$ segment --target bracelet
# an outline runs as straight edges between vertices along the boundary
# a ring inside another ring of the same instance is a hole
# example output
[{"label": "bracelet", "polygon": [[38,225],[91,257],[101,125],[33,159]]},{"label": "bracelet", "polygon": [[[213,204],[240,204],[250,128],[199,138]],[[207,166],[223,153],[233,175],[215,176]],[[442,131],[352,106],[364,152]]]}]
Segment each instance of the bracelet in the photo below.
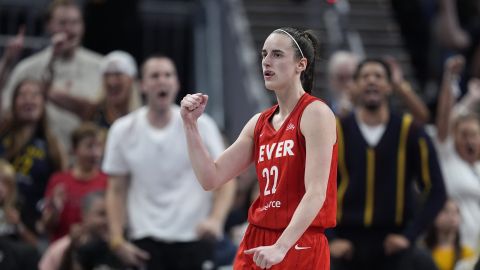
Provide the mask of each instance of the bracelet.
[{"label": "bracelet", "polygon": [[118,237],[114,237],[109,241],[109,245],[111,250],[115,250],[122,245],[125,241],[125,239],[121,236],[116,236]]}]

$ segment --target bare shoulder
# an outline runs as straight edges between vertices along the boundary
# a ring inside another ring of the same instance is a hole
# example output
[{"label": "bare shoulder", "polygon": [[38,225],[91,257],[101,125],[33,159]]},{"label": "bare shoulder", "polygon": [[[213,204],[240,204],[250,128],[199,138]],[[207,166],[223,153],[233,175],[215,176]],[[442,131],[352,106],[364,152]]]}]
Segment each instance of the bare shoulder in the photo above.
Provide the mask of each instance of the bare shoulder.
[{"label": "bare shoulder", "polygon": [[253,138],[255,128],[259,118],[261,114],[259,112],[252,117],[250,119],[245,126],[242,131],[242,135],[248,136]]},{"label": "bare shoulder", "polygon": [[305,123],[314,122],[316,123],[321,122],[331,122],[331,121],[335,122],[335,116],[331,109],[323,102],[319,101],[315,101],[306,106],[302,116],[301,123]]},{"label": "bare shoulder", "polygon": [[334,114],[330,108],[324,103],[320,101],[316,101],[309,104],[305,109],[302,115],[300,126],[302,132],[306,137],[311,136],[318,136],[318,134],[321,134],[335,137],[336,129],[336,119]]}]

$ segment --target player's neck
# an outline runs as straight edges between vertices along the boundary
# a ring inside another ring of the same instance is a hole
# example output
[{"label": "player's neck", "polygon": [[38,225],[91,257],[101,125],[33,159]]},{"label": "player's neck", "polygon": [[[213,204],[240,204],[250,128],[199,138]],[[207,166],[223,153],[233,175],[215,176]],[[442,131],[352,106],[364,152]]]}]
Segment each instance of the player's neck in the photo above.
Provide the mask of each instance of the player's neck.
[{"label": "player's neck", "polygon": [[277,91],[276,93],[277,101],[279,106],[279,110],[278,115],[282,118],[287,117],[293,110],[298,102],[305,92],[302,88],[297,88],[297,90],[288,91],[290,90],[282,91]]},{"label": "player's neck", "polygon": [[374,110],[370,110],[364,107],[359,107],[356,111],[357,119],[358,119],[364,123],[369,126],[377,126],[382,124],[386,124],[388,121],[390,116],[390,112],[389,111],[388,106],[383,105],[378,108],[379,109]]}]

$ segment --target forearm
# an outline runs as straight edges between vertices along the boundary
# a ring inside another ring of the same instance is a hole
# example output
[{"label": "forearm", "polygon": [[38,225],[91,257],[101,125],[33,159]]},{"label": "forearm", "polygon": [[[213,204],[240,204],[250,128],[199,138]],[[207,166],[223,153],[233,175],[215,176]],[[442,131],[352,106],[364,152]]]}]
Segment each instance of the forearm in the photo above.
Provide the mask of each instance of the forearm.
[{"label": "forearm", "polygon": [[405,81],[395,86],[397,88],[397,92],[400,96],[404,104],[405,104],[416,120],[422,123],[426,123],[429,121],[430,115],[429,111],[426,105],[414,91],[411,86],[407,81]]},{"label": "forearm", "polygon": [[214,193],[214,201],[210,215],[209,217],[219,221],[223,224],[232,206],[236,190],[236,183],[235,179],[233,179],[223,185],[218,189]]},{"label": "forearm", "polygon": [[202,140],[201,136],[199,132],[197,123],[188,123],[184,122],[184,128],[188,147],[188,151],[192,167],[198,180],[202,186],[206,190],[211,190],[216,188],[222,182],[217,180],[217,169],[214,161],[210,155],[207,149]]},{"label": "forearm", "polygon": [[106,195],[106,199],[107,217],[109,228],[110,239],[123,239],[124,231],[124,227],[126,207],[126,191],[114,185],[109,185]]},{"label": "forearm", "polygon": [[26,226],[21,223],[18,226],[18,232],[20,236],[20,237],[23,241],[32,245],[35,246],[37,245],[37,239],[36,235],[27,228],[26,227]]},{"label": "forearm", "polygon": [[279,246],[282,250],[287,251],[293,246],[304,233],[311,224],[317,215],[323,205],[325,199],[325,195],[318,192],[307,192],[302,199],[294,213],[292,219],[287,227],[277,241],[275,245]]},{"label": "forearm", "polygon": [[444,141],[448,135],[449,129],[450,118],[452,109],[454,102],[452,86],[453,75],[447,72],[445,72],[443,80],[441,86],[441,90],[438,103],[437,115],[436,124],[437,129],[438,137],[440,141]]},{"label": "forearm", "polygon": [[93,108],[97,105],[85,99],[74,97],[66,93],[61,92],[57,90],[51,89],[49,96],[50,101],[56,105],[75,114],[84,120],[87,120],[89,112],[93,111],[92,110],[92,106]]}]

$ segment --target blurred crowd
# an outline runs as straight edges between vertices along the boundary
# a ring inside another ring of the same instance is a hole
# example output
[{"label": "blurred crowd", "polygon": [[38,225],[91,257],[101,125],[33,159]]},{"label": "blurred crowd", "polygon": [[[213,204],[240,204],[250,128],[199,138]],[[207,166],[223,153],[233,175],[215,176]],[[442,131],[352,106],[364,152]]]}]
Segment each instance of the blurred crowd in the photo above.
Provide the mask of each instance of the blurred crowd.
[{"label": "blurred crowd", "polygon": [[[84,30],[81,7],[71,1],[52,1],[45,24],[51,38],[50,46],[21,60],[26,29],[19,25],[18,34],[9,40],[0,59],[0,244],[0,269],[142,269],[146,260],[157,260],[168,269],[214,269],[231,264],[245,229],[248,207],[258,194],[255,173],[249,170],[226,186],[212,192],[205,192],[197,182],[191,168],[176,99],[180,87],[174,62],[166,55],[151,55],[140,66],[128,52],[116,50],[103,56],[81,46]],[[338,117],[339,158],[337,227],[328,231],[333,269],[480,269],[480,139],[480,4],[476,1],[441,0],[436,14],[428,14],[428,4],[418,9],[429,16],[418,18],[427,25],[414,29],[405,16],[409,1],[392,1],[414,65],[415,82],[407,80],[400,64],[392,57],[366,59],[347,51],[337,51],[330,56],[327,69],[328,92],[324,98]],[[199,128],[211,155],[218,156],[227,145],[214,121],[207,116],[201,118]],[[433,108],[423,95],[432,83],[438,85]],[[428,29],[428,47],[414,38],[424,29]]]}]

